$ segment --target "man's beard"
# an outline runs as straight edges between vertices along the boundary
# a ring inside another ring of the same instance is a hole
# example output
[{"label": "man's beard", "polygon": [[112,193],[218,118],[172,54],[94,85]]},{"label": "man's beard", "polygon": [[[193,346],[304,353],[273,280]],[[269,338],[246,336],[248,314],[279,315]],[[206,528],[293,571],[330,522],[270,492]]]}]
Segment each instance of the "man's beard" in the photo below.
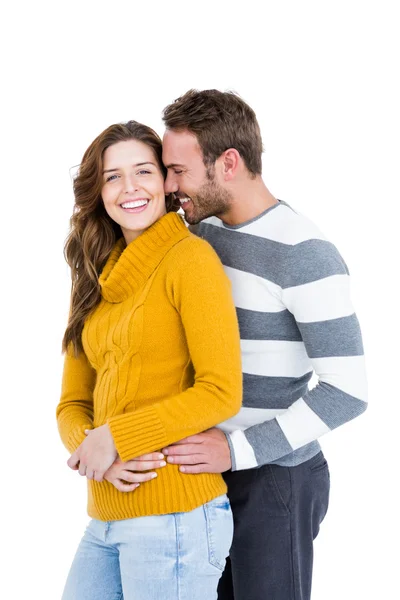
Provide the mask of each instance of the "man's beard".
[{"label": "man's beard", "polygon": [[231,202],[232,198],[230,193],[219,185],[215,180],[214,176],[210,173],[208,178],[199,189],[196,194],[191,196],[192,204],[190,214],[185,215],[185,219],[189,224],[194,225],[211,216],[221,216],[229,210],[231,206]]}]

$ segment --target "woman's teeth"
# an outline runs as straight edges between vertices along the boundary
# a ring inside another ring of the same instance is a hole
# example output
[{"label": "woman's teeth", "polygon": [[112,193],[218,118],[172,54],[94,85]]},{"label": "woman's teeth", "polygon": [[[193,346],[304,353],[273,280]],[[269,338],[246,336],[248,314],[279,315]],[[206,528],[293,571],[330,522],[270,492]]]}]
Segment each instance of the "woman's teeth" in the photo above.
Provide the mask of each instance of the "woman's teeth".
[{"label": "woman's teeth", "polygon": [[121,204],[121,207],[127,209],[137,208],[138,207],[143,206],[148,203],[148,200],[139,200],[135,201],[132,201]]}]

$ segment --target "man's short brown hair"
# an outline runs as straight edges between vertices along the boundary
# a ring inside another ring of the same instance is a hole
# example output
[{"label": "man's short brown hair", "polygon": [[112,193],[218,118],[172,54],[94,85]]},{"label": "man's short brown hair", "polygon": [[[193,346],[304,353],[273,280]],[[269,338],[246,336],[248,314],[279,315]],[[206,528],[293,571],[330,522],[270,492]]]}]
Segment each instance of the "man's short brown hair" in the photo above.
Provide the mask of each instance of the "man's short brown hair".
[{"label": "man's short brown hair", "polygon": [[255,113],[245,101],[237,94],[233,92],[222,92],[214,89],[200,91],[191,89],[164,109],[163,114],[163,120],[167,129],[179,131],[186,129],[196,136],[203,153],[203,159],[206,166],[211,166],[223,152],[229,148],[235,148],[243,159],[248,170],[253,176],[261,175],[262,167],[261,155],[263,150],[260,130]]}]

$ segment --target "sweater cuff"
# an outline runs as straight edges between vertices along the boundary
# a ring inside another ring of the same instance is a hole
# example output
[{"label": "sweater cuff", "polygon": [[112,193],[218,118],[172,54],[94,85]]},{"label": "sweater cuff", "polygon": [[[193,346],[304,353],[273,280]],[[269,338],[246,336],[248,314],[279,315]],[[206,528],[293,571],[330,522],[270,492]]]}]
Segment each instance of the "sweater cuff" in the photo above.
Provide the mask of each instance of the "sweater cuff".
[{"label": "sweater cuff", "polygon": [[164,427],[160,420],[154,407],[148,407],[143,409],[109,418],[107,422],[110,428],[118,454],[123,462],[125,462],[141,455],[161,449],[167,445],[167,439]]},{"label": "sweater cuff", "polygon": [[229,446],[231,458],[231,469],[232,471],[236,471],[237,469],[235,457],[235,453],[234,448],[230,435],[227,433],[225,433],[226,438]]},{"label": "sweater cuff", "polygon": [[68,450],[71,454],[75,452],[80,445],[87,437],[85,433],[84,434],[85,429],[93,429],[93,424],[89,422],[88,423],[75,428],[71,431],[68,437],[68,440],[66,445]]}]

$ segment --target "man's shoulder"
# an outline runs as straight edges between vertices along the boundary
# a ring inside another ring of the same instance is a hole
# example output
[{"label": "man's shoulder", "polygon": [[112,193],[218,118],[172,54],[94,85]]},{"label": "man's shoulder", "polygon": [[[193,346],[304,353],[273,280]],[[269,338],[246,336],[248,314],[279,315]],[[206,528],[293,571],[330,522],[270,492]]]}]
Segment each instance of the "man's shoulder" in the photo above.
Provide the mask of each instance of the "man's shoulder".
[{"label": "man's shoulder", "polygon": [[241,228],[241,232],[264,238],[279,243],[290,246],[294,246],[310,239],[317,239],[326,240],[325,236],[317,226],[309,218],[293,209],[290,205],[280,200],[279,203],[273,207],[263,215]]},{"label": "man's shoulder", "polygon": [[201,235],[201,233],[205,231],[209,226],[214,227],[223,228],[223,223],[218,217],[212,216],[207,218],[195,225],[190,225],[189,228],[191,232],[197,235]]},{"label": "man's shoulder", "polygon": [[243,234],[279,243],[290,246],[312,239],[326,240],[325,236],[317,226],[317,225],[304,215],[295,211],[290,205],[283,201],[278,201],[278,203],[257,217],[247,223],[233,227],[226,227],[221,220],[214,216],[208,218],[204,220],[195,227],[194,233],[202,237],[218,234],[218,230],[224,232],[224,236],[231,234]]},{"label": "man's shoulder", "polygon": [[316,224],[304,215],[295,211],[286,205],[287,209],[281,224],[282,228],[279,232],[281,242],[288,244],[290,248],[285,265],[285,287],[304,284],[334,275],[348,275],[347,265],[333,243],[329,241]]},{"label": "man's shoulder", "polygon": [[346,265],[336,248],[326,237],[315,223],[304,215],[294,210],[286,202],[280,201],[264,213],[241,226],[227,228],[220,219],[213,217],[206,219],[199,224],[196,233],[211,243],[225,265],[246,270],[256,269],[255,274],[275,282],[283,288],[302,284],[335,274],[349,274]]}]

